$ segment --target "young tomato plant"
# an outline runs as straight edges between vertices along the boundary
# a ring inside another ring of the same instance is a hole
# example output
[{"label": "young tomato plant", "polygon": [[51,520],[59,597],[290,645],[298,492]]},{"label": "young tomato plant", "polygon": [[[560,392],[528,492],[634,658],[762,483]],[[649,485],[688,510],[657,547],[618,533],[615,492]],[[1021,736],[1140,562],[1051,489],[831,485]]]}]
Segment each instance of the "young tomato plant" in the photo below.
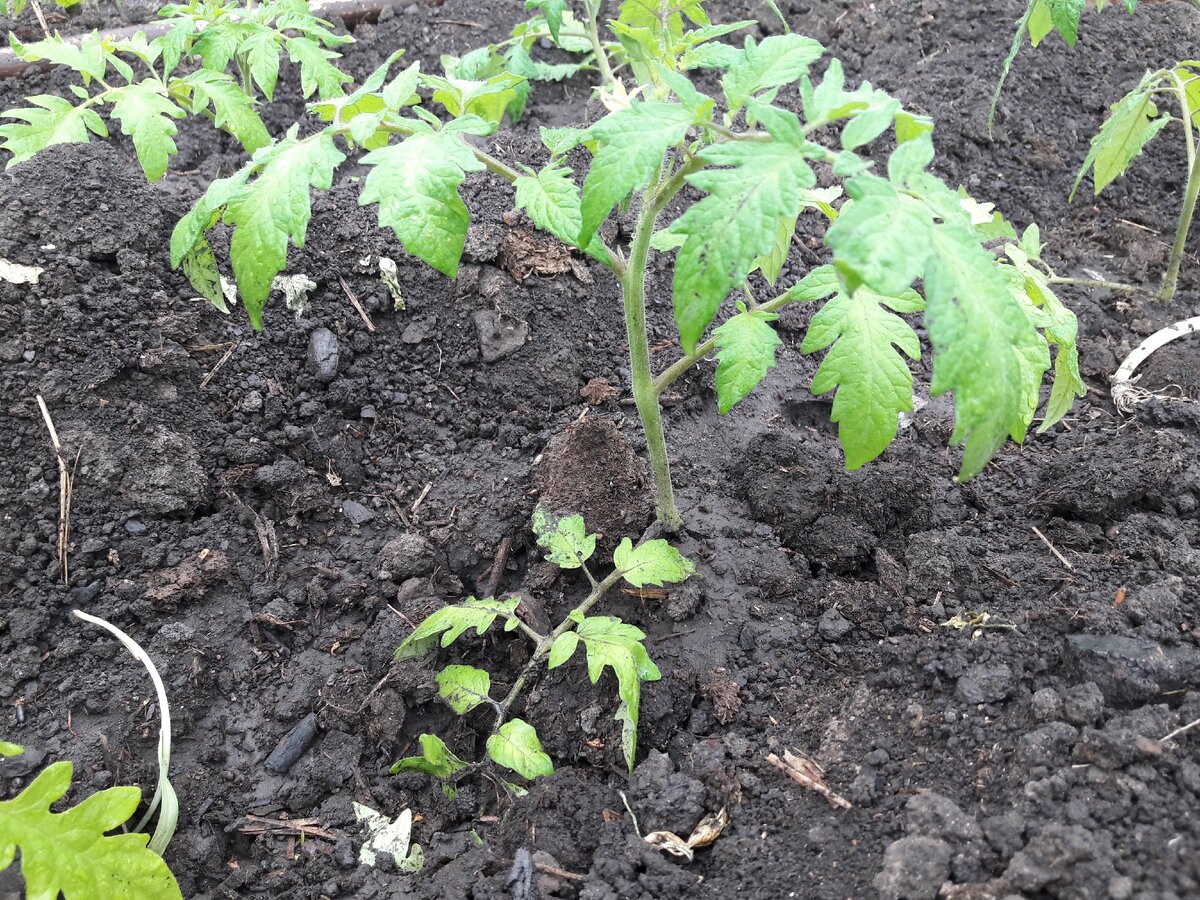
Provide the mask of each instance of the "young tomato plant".
[{"label": "young tomato plant", "polygon": [[[483,706],[495,715],[486,742],[487,758],[529,780],[552,773],[553,766],[533,727],[521,718],[510,718],[511,709],[528,683],[544,665],[548,671],[567,664],[582,645],[590,681],[596,683],[606,668],[611,668],[617,680],[619,701],[616,718],[622,725],[622,751],[629,770],[634,770],[641,685],[662,677],[644,647],[644,632],[616,617],[587,615],[620,580],[634,587],[680,583],[694,572],[694,565],[663,539],[645,540],[636,546],[626,537],[613,554],[614,571],[598,581],[587,564],[596,548],[596,535],[587,533],[584,519],[577,514],[551,522],[540,506],[534,513],[533,528],[547,559],[563,570],[581,570],[591,587],[589,594],[551,632],[542,635],[519,617],[520,597],[474,599],[440,609],[421,622],[396,650],[397,659],[418,658],[450,645],[472,628],[481,636],[501,619],[504,632],[519,631],[535,644],[530,659],[501,700],[493,699],[490,673],[469,665],[447,665],[436,676],[440,698],[459,716]],[[443,780],[447,794],[453,794],[453,779],[473,765],[455,755],[437,735],[422,734],[419,739],[422,755],[398,760],[391,772],[420,771]]]},{"label": "young tomato plant", "polygon": [[[1151,141],[1171,122],[1181,122],[1187,158],[1187,179],[1182,206],[1164,280],[1157,297],[1163,301],[1172,300],[1177,290],[1179,275],[1190,229],[1200,192],[1200,166],[1197,162],[1196,130],[1200,122],[1200,62],[1188,59],[1170,68],[1147,73],[1133,90],[1111,107],[1109,116],[1091,142],[1090,150],[1080,171],[1071,194],[1072,198],[1086,174],[1091,171],[1096,196],[1123,172]],[[1160,109],[1157,102],[1164,97],[1178,105],[1178,118]]]},{"label": "young tomato plant", "polygon": [[[965,444],[961,477],[976,475],[1009,436],[1021,441],[1032,421],[1054,344],[1061,359],[1074,360],[1066,329],[1045,330],[1041,294],[1014,289],[1013,265],[990,248],[1017,235],[1002,219],[931,174],[933,123],[867,82],[847,88],[841,64],[831,59],[819,81],[809,71],[825,54],[819,42],[791,33],[733,46],[719,39],[747,24],[713,25],[697,0],[625,0],[608,26],[614,41],[601,40],[598,0],[584,0],[582,19],[567,19],[568,0],[536,0],[550,32],[587,34],[608,114],[586,128],[541,129],[550,160],[539,168],[495,158],[478,145],[520,101],[527,76],[488,73],[498,57],[490,49],[473,80],[427,75],[415,64],[390,77],[395,55],[348,96],[325,96],[309,108],[326,126],[301,137],[299,127],[256,151],[245,168],[213,182],[171,235],[171,257],[203,295],[221,306],[220,273],[207,235],[219,222],[230,228],[229,254],[237,289],[257,329],[274,280],[286,265],[289,245],[302,246],[311,212],[310,191],[330,188],[336,171],[354,153],[367,168],[359,203],[377,205],[379,226],[392,229],[407,251],[453,279],[470,219],[457,190],[470,173],[486,170],[515,185],[515,202],[540,228],[612,269],[622,292],[634,400],[645,432],[659,520],[670,532],[682,526],[672,484],[658,397],[682,374],[715,353],[717,406],[727,413],[773,369],[779,339],[771,323],[790,303],[826,301],[803,344],[805,352],[827,351],[812,388],[836,393],[832,409],[849,468],[856,469],[883,452],[897,433],[897,414],[912,410],[912,378],[906,359],[921,355],[917,332],[902,316],[923,312],[934,355],[932,392],[954,394],[957,420],[954,440]],[[651,368],[647,324],[647,264],[653,253],[675,254],[672,298],[682,357],[656,376]],[[779,281],[800,214],[811,210],[831,222],[824,236],[834,260],[762,303],[751,289]],[[604,241],[600,226],[628,207],[636,223],[624,240]],[[863,151],[887,133],[898,144],[879,173]],[[686,74],[700,68],[719,76],[721,98],[704,94]],[[592,156],[586,173],[573,170],[569,154],[581,146]],[[1054,394],[1081,392],[1077,373]],[[1043,428],[1066,413],[1061,403],[1052,405]],[[660,228],[664,214],[683,211]]]},{"label": "young tomato plant", "polygon": [[272,141],[255,107],[258,96],[273,99],[283,53],[298,65],[303,96],[325,99],[340,96],[351,79],[331,62],[339,56],[330,49],[353,39],[332,33],[330,24],[309,15],[306,0],[275,0],[247,7],[204,0],[194,0],[188,5],[168,5],[160,11],[170,29],[149,43],[141,31],[129,40],[110,41],[93,32],[76,45],[56,36],[26,45],[10,35],[9,41],[19,58],[33,62],[44,60],[70,68],[79,74],[82,84],[70,87],[78,102],[47,94],[27,98],[30,106],[1,112],[0,119],[15,120],[0,126],[0,148],[11,154],[10,167],[52,144],[88,141],[91,134],[106,138],[109,129],[99,111],[103,110],[132,141],[141,167],[152,182],[162,177],[176,148],[177,120],[201,115],[237,139],[249,154],[267,146]]},{"label": "young tomato plant", "polygon": [[[107,834],[132,819],[142,795],[137,787],[113,787],[95,793],[80,803],[58,814],[49,809],[69,791],[73,766],[64,760],[47,766],[16,798],[0,802],[0,872],[12,864],[19,848],[27,897],[48,898],[62,896],[67,900],[91,900],[98,897],[124,896],[161,900],[183,898],[177,882],[161,856],[146,846],[150,836],[143,833]],[[18,745],[0,741],[0,756],[13,756],[24,752]]]}]

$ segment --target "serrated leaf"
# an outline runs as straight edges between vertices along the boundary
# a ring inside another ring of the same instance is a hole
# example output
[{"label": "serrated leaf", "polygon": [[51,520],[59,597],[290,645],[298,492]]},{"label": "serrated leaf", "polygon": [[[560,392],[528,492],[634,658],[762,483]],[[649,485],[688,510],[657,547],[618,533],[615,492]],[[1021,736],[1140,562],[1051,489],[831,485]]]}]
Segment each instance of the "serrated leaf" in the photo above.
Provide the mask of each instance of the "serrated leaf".
[{"label": "serrated leaf", "polygon": [[526,0],[524,8],[528,10],[538,10],[544,15],[550,35],[555,43],[559,42],[564,13],[567,9],[567,0]]},{"label": "serrated leaf", "polygon": [[801,350],[808,354],[830,347],[814,378],[811,391],[817,395],[836,389],[831,418],[839,427],[839,437],[845,453],[847,470],[854,470],[880,455],[893,440],[898,430],[898,413],[912,411],[912,375],[900,351],[915,360],[921,355],[919,339],[908,323],[888,310],[906,313],[920,311],[924,305],[919,295],[910,290],[899,297],[887,297],[860,287],[853,295],[838,292],[812,319]]},{"label": "serrated leaf", "polygon": [[553,774],[553,766],[549,757],[543,750],[535,729],[522,719],[512,719],[504,724],[496,733],[488,738],[486,745],[488,756],[497,764],[516,772],[528,780]]},{"label": "serrated leaf", "polygon": [[586,130],[572,127],[549,128],[541,125],[539,132],[544,146],[555,156],[561,156],[577,146],[586,139]]},{"label": "serrated leaf", "polygon": [[672,223],[670,231],[688,236],[676,259],[673,295],[676,321],[685,353],[691,354],[728,293],[743,284],[760,256],[772,249],[781,220],[793,219],[799,213],[805,190],[815,185],[815,176],[801,148],[787,143],[733,142],[707,147],[700,155],[706,164],[730,168],[704,169],[688,177],[688,182],[708,194]]},{"label": "serrated leaf", "polygon": [[467,767],[467,763],[450,751],[442,740],[435,735],[425,733],[420,735],[418,739],[422,752],[421,756],[402,759],[393,764],[390,770],[393,775],[408,771],[414,771],[428,774],[442,781],[447,781],[457,772]]},{"label": "serrated leaf", "polygon": [[173,119],[185,117],[185,113],[164,95],[162,83],[147,80],[110,91],[109,96],[113,105],[111,115],[120,125],[122,132],[132,139],[138,160],[148,180],[157,181],[167,170],[170,156],[178,151],[172,138],[178,131]]},{"label": "serrated leaf", "polygon": [[[242,189],[256,168],[254,163],[249,163],[233,175],[210,182],[206,191],[177,223],[171,235],[170,250],[172,268],[178,268],[203,238],[205,232],[216,223],[226,203]],[[199,291],[201,286],[195,285]]]},{"label": "serrated leaf", "polygon": [[641,102],[605,116],[586,130],[586,140],[596,142],[595,156],[584,183],[581,208],[582,224],[577,246],[586,246],[613,208],[631,192],[645,186],[657,175],[667,149],[682,141],[692,123],[692,115],[679,104],[659,102]]},{"label": "serrated leaf", "polygon": [[1036,404],[1038,385],[1050,362],[1048,348],[1008,289],[1005,277],[966,227],[946,225],[930,230],[932,254],[924,276],[927,308],[926,325],[934,351],[933,394],[954,393],[956,426],[952,441],[965,443],[960,478],[967,479],[980,472],[1009,435],[1021,439],[1034,415],[1029,400]]},{"label": "serrated leaf", "polygon": [[757,44],[748,36],[740,58],[735,60],[721,80],[730,113],[735,113],[752,97],[764,91],[790,84],[805,75],[809,66],[824,54],[824,47],[813,39],[794,34],[772,35]]},{"label": "serrated leaf", "polygon": [[562,569],[578,569],[594,554],[597,539],[595,534],[588,534],[583,517],[577,514],[551,521],[542,505],[538,505],[533,512],[532,526],[537,538],[537,543],[545,552],[547,560]]},{"label": "serrated leaf", "polygon": [[320,134],[302,141],[291,137],[260,150],[253,156],[258,175],[227,202],[223,218],[234,230],[230,246],[230,255],[238,288],[252,325],[257,329],[262,328],[262,313],[274,279],[286,266],[288,244],[303,248],[311,210],[310,188],[329,190],[335,168],[345,159],[328,134]]},{"label": "serrated leaf", "polygon": [[775,353],[780,340],[775,330],[769,323],[779,317],[768,313],[745,311],[732,317],[715,330],[718,366],[715,378],[720,413],[724,414],[754,389],[775,365]]},{"label": "serrated leaf", "polygon": [[145,833],[105,834],[127,822],[136,811],[142,792],[135,787],[115,787],[100,791],[61,813],[52,813],[49,807],[65,795],[70,785],[72,766],[70,762],[57,762],[49,766],[15,798],[0,802],[0,872],[10,865],[19,849],[26,896],[32,900],[49,900],[62,894],[67,898],[126,896],[171,900],[183,897],[177,883],[162,858],[147,848],[148,837]]},{"label": "serrated leaf", "polygon": [[622,571],[622,577],[633,586],[639,588],[649,584],[659,586],[685,581],[695,570],[694,564],[682,556],[679,551],[663,539],[648,540],[635,547],[627,536],[617,547],[613,557],[614,566]]},{"label": "serrated leaf", "polygon": [[282,51],[277,35],[269,31],[264,31],[253,34],[242,43],[240,50],[245,55],[251,76],[268,100],[272,100],[278,79]]},{"label": "serrated leaf", "polygon": [[271,139],[263,122],[253,107],[253,102],[230,76],[223,72],[213,72],[202,69],[189,74],[183,81],[192,88],[192,113],[200,113],[212,106],[215,127],[225,130],[236,138],[246,151],[251,154],[270,143]]},{"label": "serrated leaf", "polygon": [[105,74],[107,58],[98,33],[93,31],[82,39],[78,44],[66,41],[58,34],[33,43],[23,44],[10,32],[9,43],[15,55],[22,60],[34,62],[43,60],[58,65],[64,65],[79,73],[86,85],[93,79],[102,80]]},{"label": "serrated leaf", "polygon": [[662,677],[660,671],[650,658],[643,644],[645,632],[614,617],[597,616],[583,618],[577,629],[578,637],[585,645],[589,678],[595,685],[606,667],[611,667],[618,682],[619,707],[615,718],[622,724],[622,749],[629,771],[633,771],[636,756],[637,730],[640,706],[640,688],[642,683],[657,681]]},{"label": "serrated leaf", "polygon": [[[580,191],[573,178],[570,169],[553,161],[536,174],[519,176],[514,182],[516,206],[526,211],[535,224],[569,246],[575,247],[582,224]],[[593,237],[586,251],[604,264],[611,262],[609,255],[597,236]]]},{"label": "serrated leaf", "polygon": [[179,61],[190,45],[196,31],[196,23],[191,19],[171,19],[167,24],[171,26],[167,31],[155,38],[152,43],[161,57],[163,65],[163,79],[168,78],[178,65]]},{"label": "serrated leaf", "polygon": [[566,631],[557,637],[551,647],[547,663],[548,669],[553,669],[565,663],[573,656],[579,641],[579,635],[573,631]]},{"label": "serrated leaf", "polygon": [[219,311],[227,314],[229,310],[224,294],[218,264],[214,253],[207,239],[201,237],[195,242],[179,264],[192,286]]},{"label": "serrated leaf", "polygon": [[401,143],[374,150],[360,160],[371,168],[359,200],[359,204],[379,203],[378,223],[382,227],[391,227],[407,252],[421,259],[450,278],[456,277],[470,216],[457,191],[468,172],[485,168],[460,138],[449,133],[413,135]]},{"label": "serrated leaf", "polygon": [[1077,37],[1080,17],[1085,6],[1085,0],[1039,0],[1047,9],[1055,28],[1062,36],[1069,46],[1074,47]]},{"label": "serrated leaf", "polygon": [[[855,198],[853,202],[843,206],[826,234],[826,243],[835,251],[835,265],[853,288],[861,283],[886,296],[898,296],[920,277],[930,253],[928,233],[932,227],[928,211],[918,200],[898,194],[883,181],[884,190]],[[863,179],[855,179],[848,183],[848,189],[870,183]]]},{"label": "serrated leaf", "polygon": [[823,299],[834,294],[840,287],[840,282],[835,267],[831,265],[823,265],[807,273],[802,280],[789,289],[788,293],[791,298],[798,301],[813,301]]},{"label": "serrated leaf", "polygon": [[51,95],[36,95],[25,99],[33,106],[8,110],[0,114],[0,118],[19,120],[0,126],[0,148],[12,154],[6,168],[22,162],[48,146],[66,143],[87,143],[91,132],[101,137],[108,137],[107,128],[95,110],[82,106],[75,107],[65,99]]},{"label": "serrated leaf", "polygon": [[340,58],[340,54],[327,50],[311,39],[304,37],[293,37],[285,39],[285,46],[292,62],[299,64],[301,71],[301,88],[302,94],[306,100],[315,93],[322,99],[339,96],[344,93],[343,84],[353,81],[352,77],[335,67],[330,60]]},{"label": "serrated leaf", "polygon": [[520,600],[519,596],[502,600],[469,598],[461,604],[447,606],[433,613],[420,623],[398,647],[395,654],[396,659],[422,657],[438,646],[447,647],[468,630],[473,628],[477,635],[482,635],[493,625],[497,617],[502,616],[510,620]]},{"label": "serrated leaf", "polygon": [[1139,86],[1111,107],[1111,112],[1098,133],[1092,140],[1088,154],[1071,191],[1071,199],[1090,168],[1093,172],[1094,192],[1097,196],[1109,184],[1124,172],[1129,165],[1172,118],[1169,114],[1159,115],[1151,93],[1157,82],[1148,75]]},{"label": "serrated leaf", "polygon": [[467,665],[451,665],[445,667],[436,677],[440,697],[459,715],[463,715],[483,703],[488,702],[491,682],[489,672]]}]

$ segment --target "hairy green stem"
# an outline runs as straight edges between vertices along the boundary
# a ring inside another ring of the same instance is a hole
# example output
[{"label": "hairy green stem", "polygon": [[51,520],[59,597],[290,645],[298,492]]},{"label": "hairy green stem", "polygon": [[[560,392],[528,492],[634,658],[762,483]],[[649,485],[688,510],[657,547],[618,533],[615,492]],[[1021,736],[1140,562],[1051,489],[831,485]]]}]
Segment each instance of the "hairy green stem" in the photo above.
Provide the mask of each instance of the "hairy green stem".
[{"label": "hairy green stem", "polygon": [[1158,296],[1161,301],[1167,302],[1174,298],[1178,286],[1178,280],[1186,245],[1200,190],[1200,165],[1198,165],[1192,119],[1193,111],[1190,106],[1187,84],[1173,71],[1172,76],[1176,84],[1184,129],[1189,173],[1184,199],[1164,281]]},{"label": "hairy green stem", "polygon": [[1178,288],[1178,280],[1190,228],[1200,192],[1200,166],[1193,161],[1189,174],[1184,201],[1172,249],[1167,272],[1158,298],[1164,302],[1172,300]]},{"label": "hairy green stem", "polygon": [[497,731],[504,722],[512,706],[539,665],[545,660],[558,637],[577,626],[574,616],[583,617],[620,580],[623,574],[620,569],[615,569],[602,581],[594,584],[590,593],[550,634],[539,638],[533,654],[521,672],[506,696],[496,707],[496,721],[493,727],[493,733]]},{"label": "hairy green stem", "polygon": [[598,17],[600,2],[596,0],[596,2],[588,2],[586,5],[588,16],[587,36],[591,43],[598,67],[605,87],[611,89],[615,82],[614,74],[599,34]]},{"label": "hairy green stem", "polygon": [[[632,388],[636,407],[643,426],[654,486],[657,519],[669,533],[678,532],[683,525],[675,502],[659,401],[650,364],[645,298],[646,269],[651,239],[659,213],[674,194],[659,192],[659,183],[655,182],[644,191],[636,228],[621,286],[630,356]],[[677,181],[681,187],[685,164],[667,184]]]},{"label": "hairy green stem", "polygon": [[1148,294],[1152,295],[1156,292],[1140,286],[1102,280],[1086,279],[1058,276],[1051,276],[1046,280],[1051,284],[1059,284],[1107,290],[1124,293],[1135,294]]}]

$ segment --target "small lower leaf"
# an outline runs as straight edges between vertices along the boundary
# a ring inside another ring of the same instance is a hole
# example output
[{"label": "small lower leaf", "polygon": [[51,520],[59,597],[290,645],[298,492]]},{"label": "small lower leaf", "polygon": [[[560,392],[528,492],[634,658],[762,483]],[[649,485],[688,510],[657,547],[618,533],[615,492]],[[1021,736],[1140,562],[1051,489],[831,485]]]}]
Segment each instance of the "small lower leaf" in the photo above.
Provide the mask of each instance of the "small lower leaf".
[{"label": "small lower leaf", "polygon": [[451,665],[444,668],[436,677],[440,697],[460,716],[489,700],[490,676],[486,671],[467,665]]},{"label": "small lower leaf", "polygon": [[553,772],[553,766],[549,757],[544,751],[534,728],[521,719],[513,719],[503,725],[497,733],[488,738],[486,747],[488,755],[494,762],[519,774],[523,777],[530,780],[540,776],[550,776]]}]

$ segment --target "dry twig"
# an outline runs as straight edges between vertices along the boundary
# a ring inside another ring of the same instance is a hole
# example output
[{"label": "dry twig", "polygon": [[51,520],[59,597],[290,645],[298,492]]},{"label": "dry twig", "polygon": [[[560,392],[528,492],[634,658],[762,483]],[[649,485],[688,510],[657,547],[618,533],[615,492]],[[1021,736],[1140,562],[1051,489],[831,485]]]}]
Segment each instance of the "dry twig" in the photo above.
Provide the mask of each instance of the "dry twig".
[{"label": "dry twig", "polygon": [[814,761],[786,749],[782,760],[773,752],[766,757],[767,762],[778,768],[799,785],[821,794],[832,806],[844,809],[853,808],[851,803],[828,787],[823,778],[824,772]]},{"label": "dry twig", "polygon": [[1033,532],[1045,545],[1058,560],[1069,570],[1074,571],[1074,567],[1059,551],[1045,535],[1036,526],[1030,526]]},{"label": "dry twig", "polygon": [[57,534],[58,540],[58,556],[63,584],[69,582],[69,567],[70,513],[73,485],[72,469],[68,467],[66,460],[63,456],[61,442],[42,395],[37,395],[36,399],[52,443],[59,471],[59,513]]},{"label": "dry twig", "polygon": [[344,292],[352,305],[358,313],[365,324],[369,332],[375,333],[376,329],[367,313],[343,277],[339,275],[338,280]]}]

